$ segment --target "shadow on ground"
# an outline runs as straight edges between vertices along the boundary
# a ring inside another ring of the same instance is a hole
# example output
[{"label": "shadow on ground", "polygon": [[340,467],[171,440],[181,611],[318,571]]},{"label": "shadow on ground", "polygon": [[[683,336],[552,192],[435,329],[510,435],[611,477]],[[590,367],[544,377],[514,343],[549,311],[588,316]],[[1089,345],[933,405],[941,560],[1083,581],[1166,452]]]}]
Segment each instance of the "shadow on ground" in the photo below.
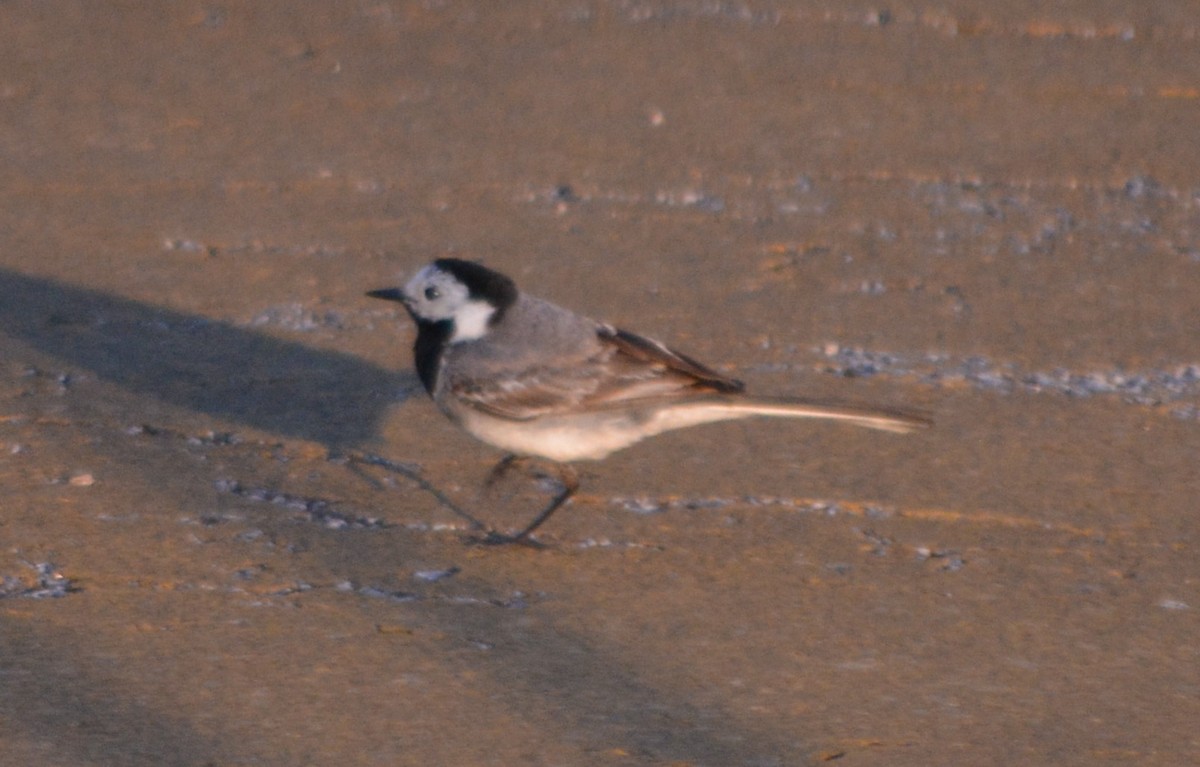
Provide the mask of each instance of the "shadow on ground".
[{"label": "shadow on ground", "polygon": [[412,374],[390,372],[346,354],[314,349],[219,322],[113,296],[49,279],[26,276],[0,267],[0,330],[36,349],[134,393],[290,438],[316,441],[333,448],[354,446],[375,435],[385,410],[415,391],[416,379]]}]

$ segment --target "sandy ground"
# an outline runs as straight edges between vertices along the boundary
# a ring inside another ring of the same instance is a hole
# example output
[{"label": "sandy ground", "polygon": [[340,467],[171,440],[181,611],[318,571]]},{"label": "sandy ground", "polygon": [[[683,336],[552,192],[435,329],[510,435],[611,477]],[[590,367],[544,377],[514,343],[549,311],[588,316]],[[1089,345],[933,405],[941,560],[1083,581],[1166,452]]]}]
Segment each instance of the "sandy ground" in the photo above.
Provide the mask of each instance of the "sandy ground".
[{"label": "sandy ground", "polygon": [[[1200,142],[1200,21],[1193,2],[665,2],[92,3],[55,1],[0,3],[0,764],[89,765],[1175,765],[1200,763]],[[471,546],[464,523],[417,484],[417,477],[500,527],[516,527],[545,494],[517,476],[489,500],[478,489],[497,453],[452,429],[415,386],[407,319],[363,295],[445,252],[485,260],[537,294],[665,340],[771,393],[806,394],[931,409],[937,427],[906,438],[826,425],[747,421],[670,434],[583,469],[582,494],[544,529],[545,550]],[[359,450],[411,465],[408,476],[346,460]]]}]

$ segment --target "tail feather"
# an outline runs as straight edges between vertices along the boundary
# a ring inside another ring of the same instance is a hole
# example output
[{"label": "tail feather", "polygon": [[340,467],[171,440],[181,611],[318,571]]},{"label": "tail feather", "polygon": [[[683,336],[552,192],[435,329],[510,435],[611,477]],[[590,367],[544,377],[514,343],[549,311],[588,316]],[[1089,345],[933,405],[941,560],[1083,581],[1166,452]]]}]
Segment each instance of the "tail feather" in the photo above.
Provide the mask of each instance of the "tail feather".
[{"label": "tail feather", "polygon": [[[902,434],[931,426],[933,422],[928,414],[906,410],[850,405],[790,398],[776,398],[736,396],[722,398],[720,407],[727,408],[730,414],[758,415],[774,417],[807,418],[841,421],[857,426]],[[715,405],[715,401],[707,404]]]}]

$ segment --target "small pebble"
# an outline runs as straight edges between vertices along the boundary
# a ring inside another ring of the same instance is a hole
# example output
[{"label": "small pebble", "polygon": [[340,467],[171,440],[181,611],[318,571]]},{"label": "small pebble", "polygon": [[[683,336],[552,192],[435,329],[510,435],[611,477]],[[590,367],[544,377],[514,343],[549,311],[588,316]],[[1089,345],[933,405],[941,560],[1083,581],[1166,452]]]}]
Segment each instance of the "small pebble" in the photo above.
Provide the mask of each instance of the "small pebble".
[{"label": "small pebble", "polygon": [[443,570],[429,570],[417,571],[412,574],[415,579],[427,582],[435,582],[449,578],[460,572],[460,568],[456,566],[451,567]]}]

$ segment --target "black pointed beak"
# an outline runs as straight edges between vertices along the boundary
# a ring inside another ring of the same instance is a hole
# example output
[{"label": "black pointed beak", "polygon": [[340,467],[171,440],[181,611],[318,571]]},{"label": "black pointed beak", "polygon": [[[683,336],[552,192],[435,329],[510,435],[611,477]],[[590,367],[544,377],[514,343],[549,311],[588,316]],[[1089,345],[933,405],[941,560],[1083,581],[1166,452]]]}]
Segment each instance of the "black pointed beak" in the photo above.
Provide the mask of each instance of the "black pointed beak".
[{"label": "black pointed beak", "polygon": [[394,301],[403,303],[406,300],[402,290],[398,288],[389,288],[369,291],[365,294],[366,296],[390,301]]}]

